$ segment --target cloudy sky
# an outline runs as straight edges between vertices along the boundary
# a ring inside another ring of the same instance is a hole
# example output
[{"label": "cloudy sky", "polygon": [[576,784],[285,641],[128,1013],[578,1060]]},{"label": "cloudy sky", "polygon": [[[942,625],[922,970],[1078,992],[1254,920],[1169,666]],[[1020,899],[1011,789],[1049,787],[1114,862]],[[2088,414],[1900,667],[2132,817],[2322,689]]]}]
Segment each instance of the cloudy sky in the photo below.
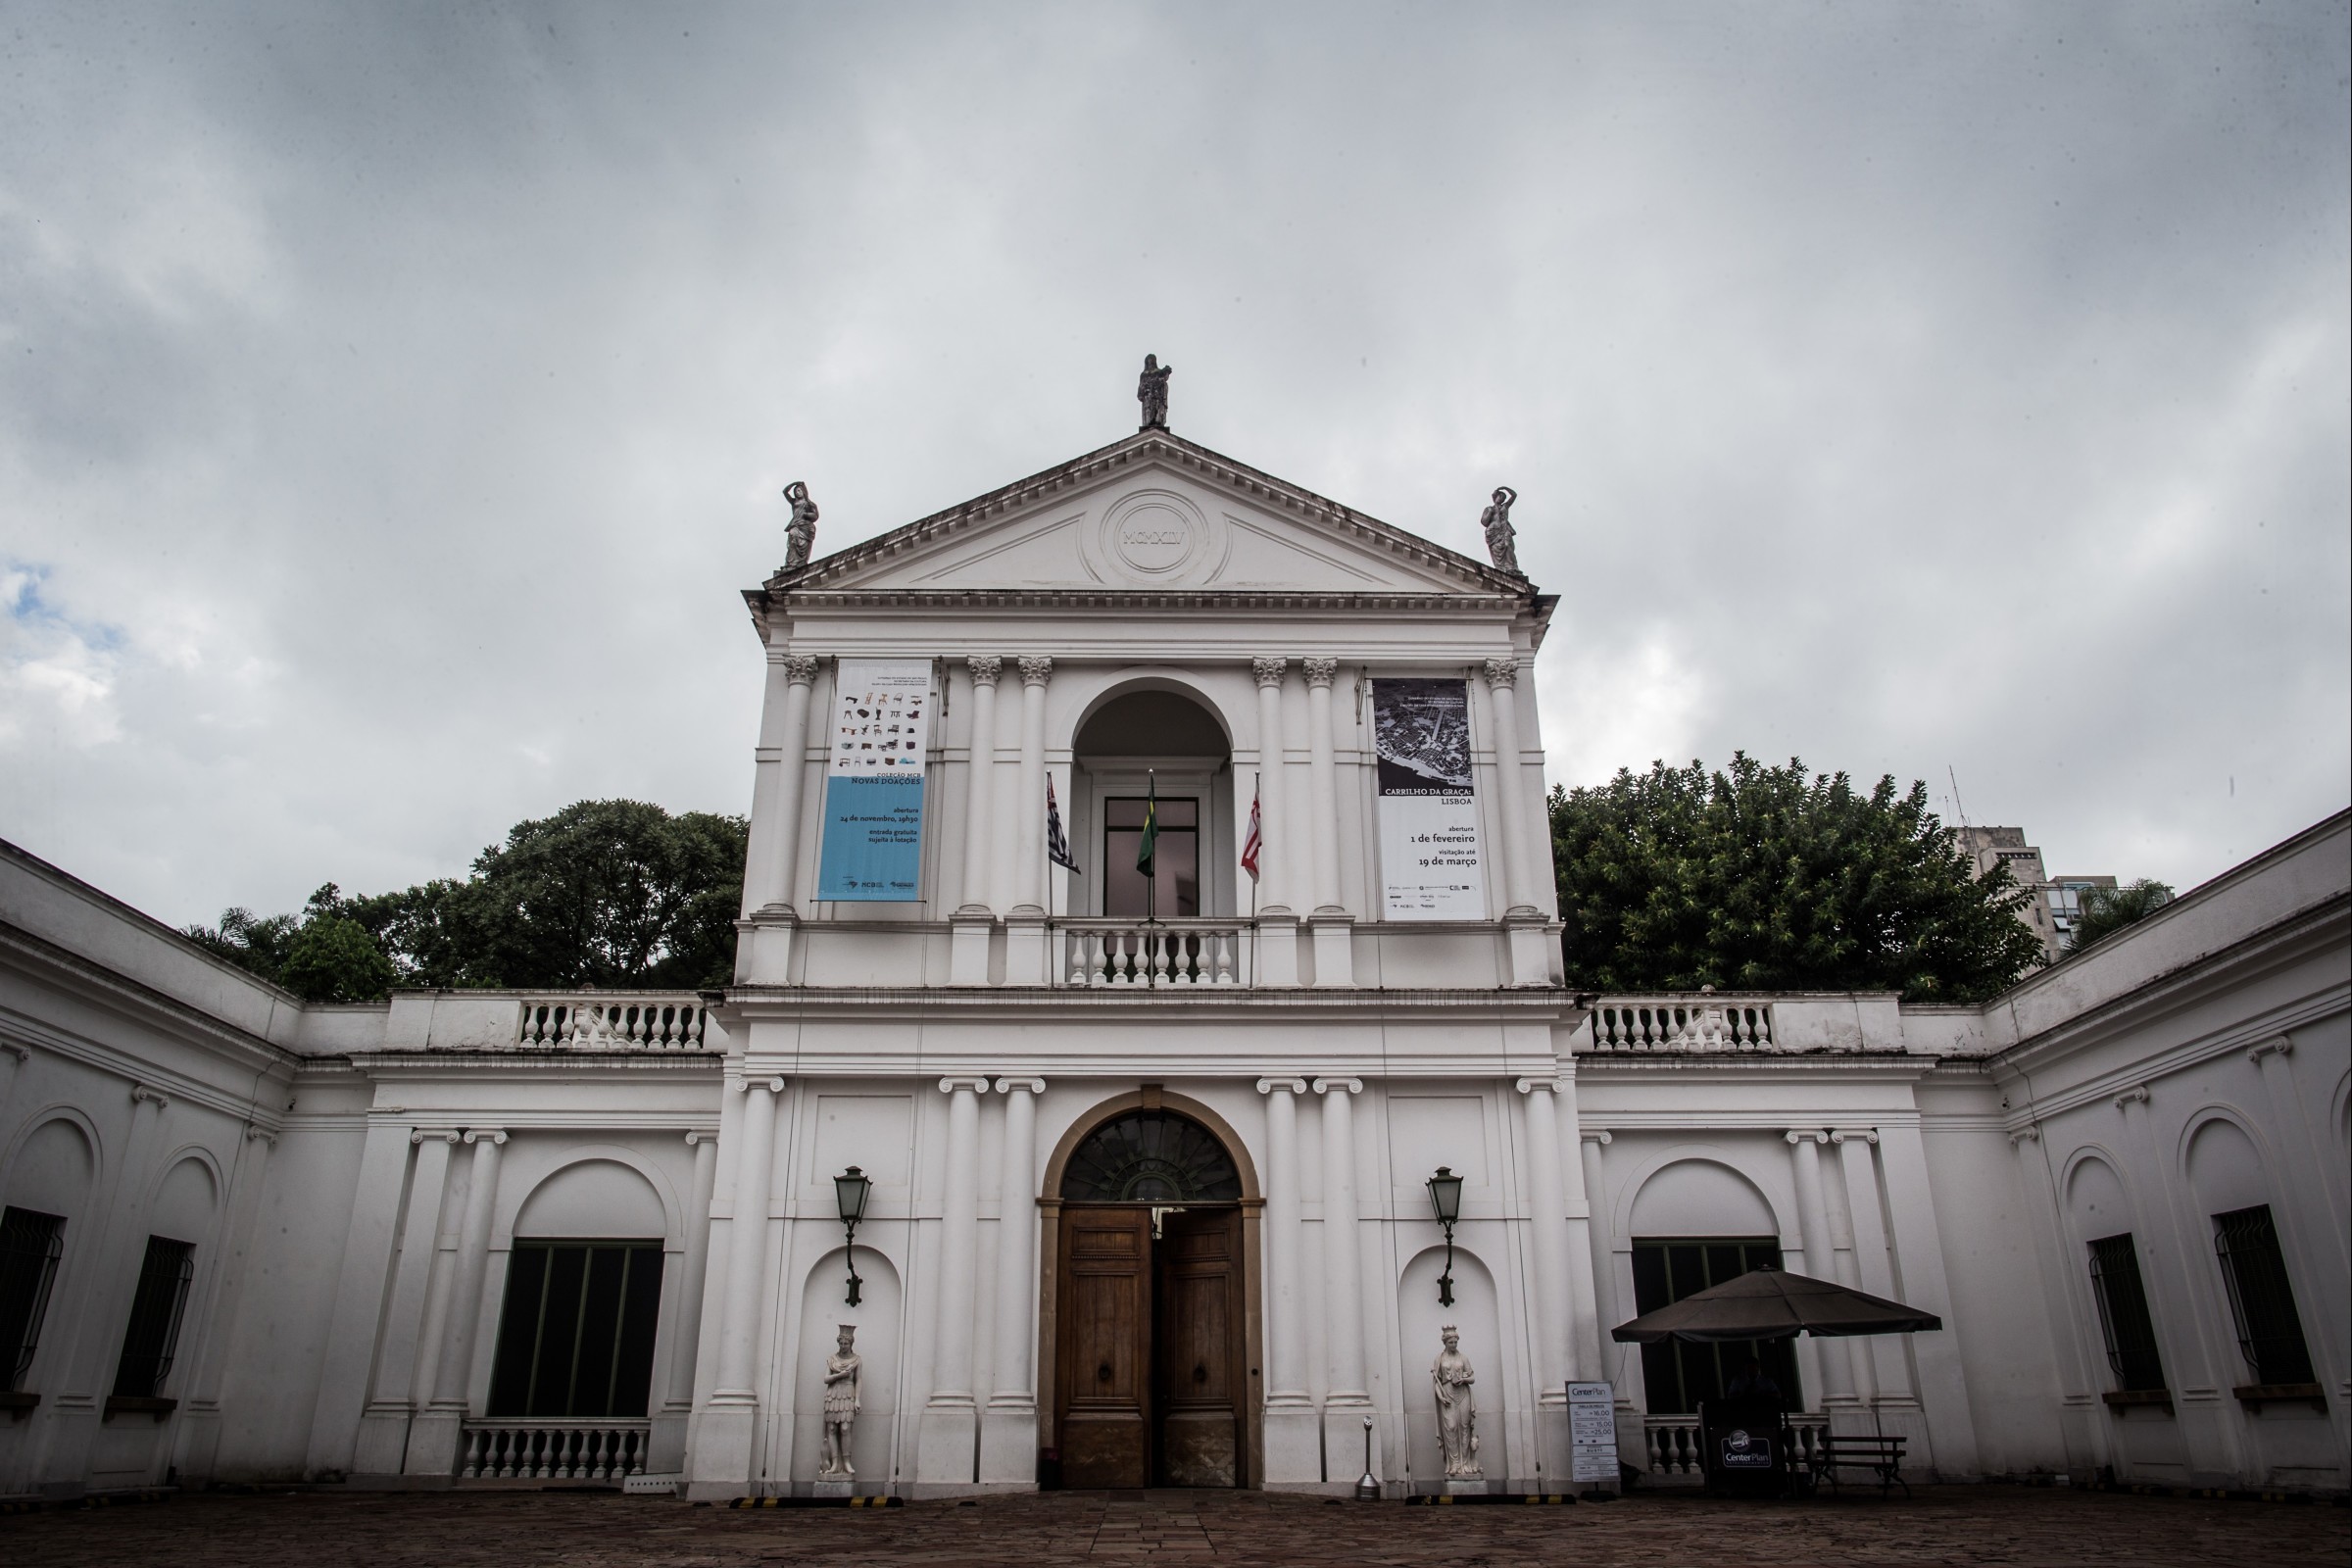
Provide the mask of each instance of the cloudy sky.
[{"label": "cloudy sky", "polygon": [[2196,882],[2346,805],[2352,772],[2347,9],[2339,3],[1027,7],[46,6],[0,2],[0,834],[174,923],[459,872],[512,822],[588,796],[745,809],[761,666],[738,595],[782,559],[785,481],[809,481],[833,550],[1129,432],[1141,355],[1172,360],[1177,431],[1467,553],[1489,488],[1515,484],[1524,563],[1563,602],[1539,676],[1553,779],[1738,750],[1930,784],[1941,810],[2026,827],[2055,867]]}]

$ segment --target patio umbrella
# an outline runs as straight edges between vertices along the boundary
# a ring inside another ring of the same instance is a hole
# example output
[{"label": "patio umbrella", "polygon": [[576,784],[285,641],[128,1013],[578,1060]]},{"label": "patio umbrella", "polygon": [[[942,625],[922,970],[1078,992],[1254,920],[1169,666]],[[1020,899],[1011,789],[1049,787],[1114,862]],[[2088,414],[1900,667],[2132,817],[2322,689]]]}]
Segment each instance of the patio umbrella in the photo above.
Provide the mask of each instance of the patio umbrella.
[{"label": "patio umbrella", "polygon": [[1758,1268],[1618,1326],[1611,1333],[1616,1342],[1653,1344],[1676,1338],[1696,1344],[1789,1339],[1800,1332],[1822,1337],[1939,1330],[1939,1317],[1834,1283],[1767,1267]]}]

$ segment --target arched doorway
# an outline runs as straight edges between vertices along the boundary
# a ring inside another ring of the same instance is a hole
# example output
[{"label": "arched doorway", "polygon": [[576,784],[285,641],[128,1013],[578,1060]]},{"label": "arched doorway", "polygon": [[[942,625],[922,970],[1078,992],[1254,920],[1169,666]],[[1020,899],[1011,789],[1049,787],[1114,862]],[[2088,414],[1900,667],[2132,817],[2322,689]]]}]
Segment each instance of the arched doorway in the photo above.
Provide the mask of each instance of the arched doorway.
[{"label": "arched doorway", "polygon": [[1251,1356],[1255,1201],[1246,1193],[1245,1171],[1220,1131],[1150,1091],[1102,1108],[1092,1123],[1072,1130],[1050,1170],[1049,1208],[1054,1233],[1048,1360],[1053,1369],[1052,1439],[1060,1485],[1073,1488],[1239,1487],[1250,1484],[1257,1400]]}]

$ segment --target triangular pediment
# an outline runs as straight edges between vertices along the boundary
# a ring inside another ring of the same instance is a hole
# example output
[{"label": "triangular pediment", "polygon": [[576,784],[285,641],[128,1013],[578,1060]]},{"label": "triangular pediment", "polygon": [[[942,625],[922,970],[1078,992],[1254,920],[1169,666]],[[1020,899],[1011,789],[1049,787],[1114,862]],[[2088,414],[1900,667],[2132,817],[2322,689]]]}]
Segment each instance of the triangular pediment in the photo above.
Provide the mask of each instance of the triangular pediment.
[{"label": "triangular pediment", "polygon": [[859,593],[1187,591],[1332,595],[1492,596],[1527,592],[1525,581],[1159,430],[1151,430],[817,561],[769,582],[769,590]]}]

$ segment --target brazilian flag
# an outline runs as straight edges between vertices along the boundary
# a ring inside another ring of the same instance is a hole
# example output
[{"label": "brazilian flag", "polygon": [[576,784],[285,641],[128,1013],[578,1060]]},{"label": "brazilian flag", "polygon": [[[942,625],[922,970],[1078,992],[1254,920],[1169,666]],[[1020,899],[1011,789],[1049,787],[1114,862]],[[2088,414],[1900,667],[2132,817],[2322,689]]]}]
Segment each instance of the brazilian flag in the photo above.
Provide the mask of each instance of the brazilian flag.
[{"label": "brazilian flag", "polygon": [[1154,878],[1154,858],[1157,829],[1156,812],[1155,777],[1148,782],[1147,809],[1141,835],[1136,870],[1148,878]]}]

